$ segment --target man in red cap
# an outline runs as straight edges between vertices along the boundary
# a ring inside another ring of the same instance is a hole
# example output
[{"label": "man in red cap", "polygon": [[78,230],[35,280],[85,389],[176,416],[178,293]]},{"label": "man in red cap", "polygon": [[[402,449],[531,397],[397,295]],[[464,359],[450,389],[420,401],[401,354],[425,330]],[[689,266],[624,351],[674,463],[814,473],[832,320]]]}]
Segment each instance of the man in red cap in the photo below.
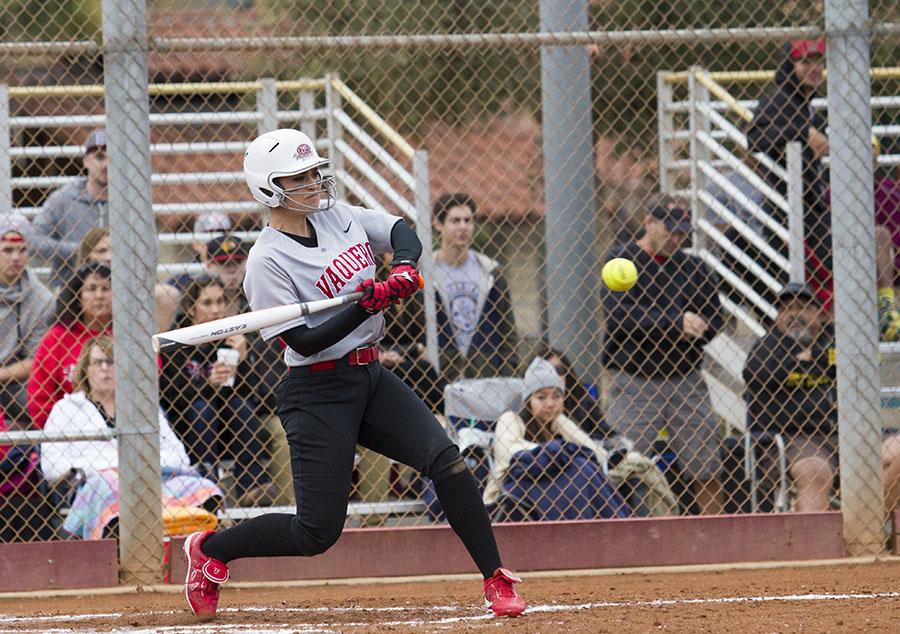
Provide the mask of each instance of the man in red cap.
[{"label": "man in red cap", "polygon": [[52,294],[29,268],[28,238],[32,232],[31,225],[24,216],[15,213],[0,215],[0,404],[7,419],[24,425],[27,421],[25,385],[31,369],[35,349],[43,336],[49,328],[53,317],[54,299]]},{"label": "man in red cap", "polygon": [[[827,181],[822,160],[829,152],[829,142],[825,132],[828,121],[814,109],[811,102],[823,80],[826,47],[824,39],[804,39],[789,42],[784,45],[782,62],[776,72],[775,81],[760,100],[747,130],[747,139],[751,152],[763,152],[782,165],[786,163],[786,144],[794,141],[801,143],[802,173],[807,279],[826,309],[830,307],[833,293],[831,217]],[[893,340],[900,335],[900,316],[894,304],[893,273],[894,254],[889,231],[881,227],[876,227],[876,276],[878,283],[878,304],[881,339]],[[787,196],[787,183],[769,170],[763,170],[768,183],[783,195]],[[787,225],[785,214],[772,203],[765,203],[768,213]]]}]

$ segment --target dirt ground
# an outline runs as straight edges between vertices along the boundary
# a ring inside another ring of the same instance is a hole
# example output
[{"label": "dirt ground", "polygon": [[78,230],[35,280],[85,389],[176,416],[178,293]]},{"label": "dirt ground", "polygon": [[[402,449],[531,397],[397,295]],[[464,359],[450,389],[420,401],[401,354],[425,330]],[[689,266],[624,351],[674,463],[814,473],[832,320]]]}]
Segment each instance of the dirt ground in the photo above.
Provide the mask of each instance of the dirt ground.
[{"label": "dirt ground", "polygon": [[149,591],[71,596],[0,598],[0,632],[342,632],[399,632],[514,631],[527,633],[566,632],[616,633],[623,632],[900,632],[900,559],[870,563],[757,569],[738,569],[616,574],[526,575],[520,588],[530,607],[519,619],[496,619],[481,604],[479,579],[386,583],[359,583],[267,588],[224,587],[219,612],[214,622],[199,622],[188,613],[181,593]]}]

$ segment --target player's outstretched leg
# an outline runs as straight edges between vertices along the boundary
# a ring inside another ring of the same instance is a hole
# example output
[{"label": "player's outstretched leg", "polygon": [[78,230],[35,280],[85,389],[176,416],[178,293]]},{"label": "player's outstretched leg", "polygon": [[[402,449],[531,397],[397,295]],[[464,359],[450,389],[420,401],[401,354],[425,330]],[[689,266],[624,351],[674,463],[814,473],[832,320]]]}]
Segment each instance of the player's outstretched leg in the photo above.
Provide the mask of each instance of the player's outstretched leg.
[{"label": "player's outstretched leg", "polygon": [[221,584],[229,579],[229,571],[226,564],[203,553],[201,549],[201,545],[205,539],[214,533],[213,531],[203,531],[190,534],[184,542],[184,550],[186,561],[185,596],[190,609],[195,615],[203,617],[213,617],[216,612]]},{"label": "player's outstretched leg", "polygon": [[515,584],[520,583],[521,579],[515,576],[508,570],[504,568],[498,568],[492,577],[484,580],[484,593],[486,602],[496,616],[516,617],[522,614],[526,607],[524,600],[518,595],[515,589]]}]

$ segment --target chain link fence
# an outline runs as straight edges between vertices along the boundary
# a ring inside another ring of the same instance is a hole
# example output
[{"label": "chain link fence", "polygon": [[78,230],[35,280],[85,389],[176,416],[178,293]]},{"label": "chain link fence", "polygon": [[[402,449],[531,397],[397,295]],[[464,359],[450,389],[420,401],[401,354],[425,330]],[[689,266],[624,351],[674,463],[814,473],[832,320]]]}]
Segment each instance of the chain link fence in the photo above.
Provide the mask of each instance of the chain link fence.
[{"label": "chain link fence", "polygon": [[[154,358],[150,334],[249,310],[241,288],[247,251],[267,220],[243,183],[242,154],[251,138],[278,127],[299,127],[331,160],[340,198],[405,218],[423,239],[426,292],[389,310],[381,362],[403,377],[437,414],[479,480],[495,521],[843,509],[848,552],[883,549],[885,519],[900,495],[900,442],[891,433],[900,419],[900,317],[894,297],[900,250],[900,10],[894,2],[743,2],[725,6],[696,1],[331,2],[314,5],[276,0],[117,2],[85,2],[10,0],[0,11],[0,181],[0,315],[3,321],[0,373],[6,434],[0,473],[3,541],[119,536],[127,576],[154,578],[163,557],[160,538],[276,510],[294,512],[289,448],[274,409],[274,388],[284,373],[280,346],[253,334]],[[348,508],[347,526],[422,525],[443,520],[430,484],[405,467],[359,447]],[[635,261],[639,283],[626,293],[601,289],[599,269],[612,256]]]}]

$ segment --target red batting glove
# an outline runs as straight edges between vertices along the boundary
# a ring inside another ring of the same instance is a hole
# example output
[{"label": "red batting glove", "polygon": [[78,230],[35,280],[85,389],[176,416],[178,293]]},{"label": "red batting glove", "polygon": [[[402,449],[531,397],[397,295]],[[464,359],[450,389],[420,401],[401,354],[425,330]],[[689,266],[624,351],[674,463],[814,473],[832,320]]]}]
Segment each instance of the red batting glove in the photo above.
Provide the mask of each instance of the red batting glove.
[{"label": "red batting glove", "polygon": [[388,307],[391,301],[391,291],[387,282],[376,282],[372,279],[367,279],[358,285],[355,290],[365,293],[357,302],[362,308],[371,314],[375,314]]},{"label": "red batting glove", "polygon": [[390,286],[392,298],[398,301],[406,298],[414,294],[419,288],[419,279],[420,275],[416,268],[409,264],[397,264],[392,268],[391,273],[387,281]]}]

